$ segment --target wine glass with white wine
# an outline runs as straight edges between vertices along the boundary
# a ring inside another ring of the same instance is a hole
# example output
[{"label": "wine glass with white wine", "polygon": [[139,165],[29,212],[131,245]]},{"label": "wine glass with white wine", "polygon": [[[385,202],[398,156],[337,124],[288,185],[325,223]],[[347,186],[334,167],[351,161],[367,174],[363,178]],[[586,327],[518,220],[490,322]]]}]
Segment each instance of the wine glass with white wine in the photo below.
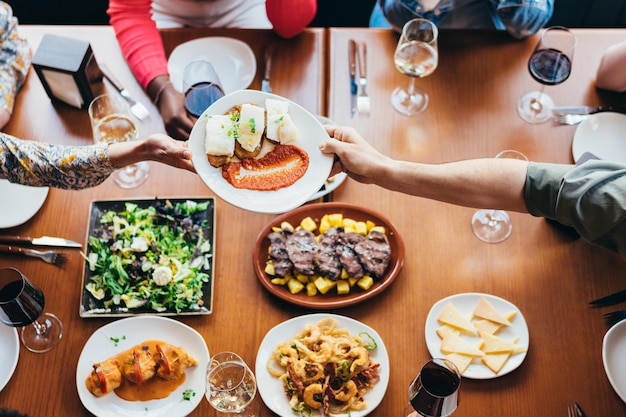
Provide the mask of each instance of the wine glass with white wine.
[{"label": "wine glass with white wine", "polygon": [[407,116],[414,116],[426,110],[429,102],[429,96],[423,91],[415,86],[415,79],[426,77],[434,72],[438,64],[438,28],[432,21],[419,18],[408,21],[404,26],[394,54],[394,62],[397,70],[411,78],[408,87],[399,87],[394,90],[391,96],[392,105],[397,111]]},{"label": "wine glass with white wine", "polygon": [[256,379],[252,371],[240,356],[232,352],[221,352],[214,355],[211,359],[207,369],[206,397],[212,407],[216,410],[218,417],[224,417],[228,415],[235,417],[256,417],[260,414],[258,404],[254,402],[257,389]]},{"label": "wine glass with white wine", "polygon": [[[131,116],[127,103],[120,98],[116,96],[108,94],[97,96],[90,104],[88,110],[91,122],[94,140],[97,143],[105,142],[110,143],[132,141],[137,140],[138,136],[138,130],[136,125]],[[147,162],[144,161],[129,165],[117,171],[113,174],[113,178],[117,185],[123,188],[135,188],[142,184],[147,180],[149,173],[149,166]]]},{"label": "wine glass with white wine", "polygon": [[[512,231],[512,223],[510,217],[506,211],[493,209],[480,209],[475,212],[471,220],[472,229],[475,235],[481,240],[488,243],[498,243],[507,239],[510,235]],[[495,158],[508,158],[528,161],[527,157],[521,152],[514,150],[505,150],[497,154]]]}]

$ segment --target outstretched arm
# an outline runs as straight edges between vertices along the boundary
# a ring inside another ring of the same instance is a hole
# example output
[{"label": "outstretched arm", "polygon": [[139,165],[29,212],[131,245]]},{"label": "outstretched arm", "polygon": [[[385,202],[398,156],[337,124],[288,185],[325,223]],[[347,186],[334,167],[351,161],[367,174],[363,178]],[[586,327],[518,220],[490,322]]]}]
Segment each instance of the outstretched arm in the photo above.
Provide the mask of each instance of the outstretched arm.
[{"label": "outstretched arm", "polygon": [[325,126],[332,139],[321,144],[320,149],[325,153],[335,153],[339,159],[341,166],[350,177],[360,182],[375,184],[391,190],[453,204],[479,208],[496,208],[521,212],[527,212],[524,196],[524,188],[528,162],[519,160],[487,158],[438,164],[427,164],[395,160],[383,155],[376,150],[351,127]]}]

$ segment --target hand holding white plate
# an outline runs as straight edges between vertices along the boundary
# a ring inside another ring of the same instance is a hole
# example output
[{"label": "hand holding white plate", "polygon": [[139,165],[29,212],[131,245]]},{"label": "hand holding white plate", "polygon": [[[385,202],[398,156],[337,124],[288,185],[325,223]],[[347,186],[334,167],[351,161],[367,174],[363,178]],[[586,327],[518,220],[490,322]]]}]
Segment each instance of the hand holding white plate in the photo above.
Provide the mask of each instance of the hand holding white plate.
[{"label": "hand holding white plate", "polygon": [[[328,138],[328,134],[315,116],[296,103],[277,95],[254,90],[240,90],[226,95],[211,105],[200,117],[191,132],[189,142],[189,148],[193,155],[194,167],[201,178],[210,189],[221,198],[232,205],[251,211],[263,213],[281,213],[289,211],[303,204],[322,187],[330,174],[334,156],[322,153],[319,149],[319,144]],[[289,102],[289,113],[295,125],[298,129],[298,139],[292,144],[307,152],[309,159],[309,166],[304,176],[290,186],[273,191],[263,191],[235,188],[222,177],[222,168],[216,168],[210,165],[205,153],[206,115],[223,115],[234,106],[246,103],[254,104],[265,108],[265,102],[267,98]]]}]

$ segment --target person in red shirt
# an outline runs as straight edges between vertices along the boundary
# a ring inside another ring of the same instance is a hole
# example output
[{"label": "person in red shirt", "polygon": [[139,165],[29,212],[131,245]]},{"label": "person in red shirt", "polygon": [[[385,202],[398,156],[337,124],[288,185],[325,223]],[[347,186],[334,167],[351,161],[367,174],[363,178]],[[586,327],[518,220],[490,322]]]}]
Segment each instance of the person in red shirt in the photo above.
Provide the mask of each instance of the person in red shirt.
[{"label": "person in red shirt", "polygon": [[317,0],[118,0],[110,0],[107,12],[122,52],[135,77],[156,105],[164,122],[167,133],[178,140],[187,140],[195,121],[188,116],[184,108],[182,95],[171,84],[167,66],[167,60],[158,29],[187,26],[200,27],[272,28],[282,38],[288,38],[298,35],[313,19],[317,11]]}]

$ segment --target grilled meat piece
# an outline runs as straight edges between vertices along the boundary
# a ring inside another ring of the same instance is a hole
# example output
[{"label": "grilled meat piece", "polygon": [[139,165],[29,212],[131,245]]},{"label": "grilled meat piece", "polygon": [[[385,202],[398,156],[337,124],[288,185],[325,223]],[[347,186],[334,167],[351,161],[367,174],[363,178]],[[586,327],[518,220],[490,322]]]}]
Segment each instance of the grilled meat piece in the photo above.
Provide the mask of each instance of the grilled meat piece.
[{"label": "grilled meat piece", "polygon": [[376,278],[382,278],[389,264],[391,252],[389,243],[385,234],[374,230],[368,234],[364,240],[356,244],[354,249],[358,256],[361,263],[365,269]]},{"label": "grilled meat piece", "polygon": [[273,232],[269,233],[268,238],[270,242],[269,251],[269,256],[273,263],[275,274],[276,276],[283,277],[290,273],[293,267],[293,263],[290,259],[286,248],[286,244],[288,236],[292,232],[283,230],[279,232]]},{"label": "grilled meat piece", "polygon": [[328,276],[328,278],[334,281],[338,280],[341,276],[342,266],[340,261],[340,257],[338,253],[339,240],[340,236],[344,231],[342,227],[329,228],[320,238],[317,249],[314,256],[314,262],[320,274]]},{"label": "grilled meat piece", "polygon": [[315,274],[314,254],[317,248],[317,242],[313,233],[305,229],[299,229],[288,236],[286,243],[286,248],[289,259],[293,264],[294,269],[301,274],[310,276]]},{"label": "grilled meat piece", "polygon": [[354,246],[366,238],[360,234],[352,232],[344,232],[339,235],[339,243],[337,246],[337,253],[339,256],[339,261],[350,277],[356,278],[360,278],[365,275],[365,271],[359,260],[358,256],[354,250]]}]

